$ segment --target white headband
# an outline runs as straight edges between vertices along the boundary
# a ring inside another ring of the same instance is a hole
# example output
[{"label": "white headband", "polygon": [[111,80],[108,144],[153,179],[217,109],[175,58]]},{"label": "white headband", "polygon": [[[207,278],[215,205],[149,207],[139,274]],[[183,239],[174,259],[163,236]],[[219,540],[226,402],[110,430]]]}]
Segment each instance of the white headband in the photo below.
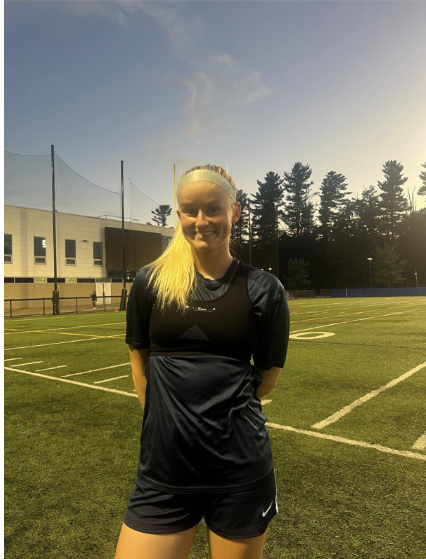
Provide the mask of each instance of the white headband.
[{"label": "white headband", "polygon": [[211,182],[220,186],[226,190],[231,197],[234,203],[236,201],[234,189],[233,188],[227,179],[220,174],[214,171],[203,169],[192,171],[183,176],[179,181],[177,187],[177,195],[182,187],[187,184],[191,182],[198,181],[206,181]]}]

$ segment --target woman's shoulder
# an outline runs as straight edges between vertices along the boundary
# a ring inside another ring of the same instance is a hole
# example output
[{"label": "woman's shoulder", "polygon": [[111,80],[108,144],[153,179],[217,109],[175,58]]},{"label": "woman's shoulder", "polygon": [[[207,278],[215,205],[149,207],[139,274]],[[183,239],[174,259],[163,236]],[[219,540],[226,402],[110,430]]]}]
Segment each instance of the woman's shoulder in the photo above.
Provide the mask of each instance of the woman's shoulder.
[{"label": "woman's shoulder", "polygon": [[272,300],[276,299],[284,290],[284,286],[276,276],[268,272],[247,264],[243,264],[246,270],[247,275],[249,295],[251,295],[256,298],[259,296],[266,296]]},{"label": "woman's shoulder", "polygon": [[147,289],[148,287],[149,280],[153,271],[153,267],[150,263],[140,269],[137,273],[133,281],[133,285],[134,285],[138,288],[140,288]]}]

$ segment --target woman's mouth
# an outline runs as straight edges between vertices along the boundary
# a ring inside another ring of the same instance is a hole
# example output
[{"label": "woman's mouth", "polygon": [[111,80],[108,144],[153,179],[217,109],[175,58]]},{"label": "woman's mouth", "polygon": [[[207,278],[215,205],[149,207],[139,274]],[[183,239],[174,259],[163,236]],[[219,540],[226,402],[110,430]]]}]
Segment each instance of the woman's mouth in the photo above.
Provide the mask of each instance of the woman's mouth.
[{"label": "woman's mouth", "polygon": [[195,232],[195,235],[204,236],[210,236],[216,232],[214,231],[209,231],[207,232]]}]

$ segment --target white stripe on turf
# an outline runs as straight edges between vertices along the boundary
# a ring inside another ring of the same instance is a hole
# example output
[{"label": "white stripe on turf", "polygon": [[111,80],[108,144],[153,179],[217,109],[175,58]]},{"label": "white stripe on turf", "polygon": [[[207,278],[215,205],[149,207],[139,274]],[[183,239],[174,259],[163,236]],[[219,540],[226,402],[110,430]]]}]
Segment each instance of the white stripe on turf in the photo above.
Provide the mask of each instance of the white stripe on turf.
[{"label": "white stripe on turf", "polygon": [[[352,440],[341,437],[329,435],[312,431],[304,430],[267,422],[266,425],[269,427],[295,432],[297,433],[342,443],[370,449],[374,449],[383,452],[393,454],[400,456],[418,459],[426,461],[426,455],[408,451],[401,451],[379,445],[367,443],[360,441]],[[36,376],[50,380],[64,382],[80,386],[119,394],[136,398],[138,398],[137,394],[91,385],[70,380],[26,371],[8,367],[5,367],[5,370]]]},{"label": "white stripe on turf", "polygon": [[426,455],[421,454],[409,451],[402,451],[383,446],[345,438],[307,430],[292,428],[294,427],[280,425],[267,422],[266,426],[298,433],[315,437],[325,439],[350,445],[359,446],[364,448],[373,449],[383,452],[400,456],[418,459],[426,461]]},{"label": "white stripe on turf", "polygon": [[[65,330],[81,328],[92,328],[100,326],[105,326],[121,324],[126,324],[126,322],[121,322],[108,323],[96,324],[91,324],[87,325],[73,326],[57,328],[51,328],[41,331],[41,333],[54,332],[58,330]],[[5,335],[21,334],[26,333],[33,333],[39,331],[32,329],[34,330],[29,330],[25,331],[17,330],[16,331],[4,332]],[[14,330],[9,328],[5,328],[9,330]]]},{"label": "white stripe on turf", "polygon": [[310,330],[343,324],[346,324],[354,322],[367,320],[378,319],[389,316],[393,315],[404,314],[417,311],[420,309],[414,309],[409,311],[401,311],[387,314],[383,315],[377,315],[369,317],[362,318],[335,323],[306,328],[301,330],[296,331],[292,331],[289,333],[293,334]]},{"label": "white stripe on turf", "polygon": [[64,368],[68,366],[66,365],[61,365],[63,366],[58,366],[54,367],[46,368],[38,370],[34,371],[36,372],[39,372],[44,371],[57,369],[60,368]]},{"label": "white stripe on turf", "polygon": [[422,450],[426,450],[426,433],[424,433],[414,444],[412,448],[413,449]]},{"label": "white stripe on turf", "polygon": [[19,366],[23,366],[27,365],[36,364],[43,362],[44,361],[38,361],[34,362],[20,363],[19,362]]},{"label": "white stripe on turf", "polygon": [[46,346],[59,345],[63,344],[80,342],[93,340],[97,340],[106,339],[106,337],[95,337],[93,338],[86,338],[82,339],[50,343],[46,344],[42,344],[25,346],[9,348],[5,348],[4,351],[10,351],[20,349],[26,349],[36,347],[42,347]]},{"label": "white stripe on turf", "polygon": [[90,370],[82,372],[75,373],[67,375],[65,375],[61,378],[67,378],[72,376],[76,376],[90,373],[109,369],[123,366],[130,365],[130,362],[127,362],[127,363],[110,366],[93,370]]},{"label": "white stripe on turf", "polygon": [[385,390],[394,386],[400,382],[406,379],[426,366],[426,362],[425,362],[410,370],[399,377],[391,381],[387,384],[377,389],[370,392],[358,399],[322,421],[310,426],[313,428],[320,429],[337,421],[342,417],[353,410],[356,407],[364,403],[379,394]]},{"label": "white stripe on turf", "polygon": [[133,394],[128,392],[111,389],[83,383],[67,379],[55,377],[50,375],[46,375],[38,373],[26,371],[8,367],[5,367],[5,370],[26,374],[39,377],[50,380],[72,384],[84,387],[110,392],[127,396],[138,398],[137,394]]},{"label": "white stripe on turf", "polygon": [[108,382],[120,379],[126,378],[130,375],[123,375],[125,376],[116,377],[103,380],[99,381],[94,381],[94,384],[99,384]]}]

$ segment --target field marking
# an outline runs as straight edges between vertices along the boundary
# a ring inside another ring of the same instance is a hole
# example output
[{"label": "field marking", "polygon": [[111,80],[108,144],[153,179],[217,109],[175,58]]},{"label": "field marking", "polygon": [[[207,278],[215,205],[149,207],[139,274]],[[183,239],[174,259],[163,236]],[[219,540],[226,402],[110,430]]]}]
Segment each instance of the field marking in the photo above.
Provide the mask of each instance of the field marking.
[{"label": "field marking", "polygon": [[35,362],[19,363],[19,366],[22,366],[36,364],[44,362],[42,361],[37,361]]},{"label": "field marking", "polygon": [[[58,335],[79,336],[91,337],[96,338],[111,338],[116,336],[103,336],[91,334],[76,333],[62,332],[57,332]],[[47,333],[51,334],[53,332],[50,330],[32,330],[31,333]]]},{"label": "field marking", "polygon": [[[335,333],[327,332],[311,332],[307,331],[309,332],[301,332],[289,335],[290,339],[304,340],[306,341],[320,339],[333,336],[335,335]],[[304,337],[312,334],[316,334],[314,336],[308,337]]]},{"label": "field marking", "polygon": [[364,448],[373,449],[383,452],[400,456],[418,459],[426,461],[426,455],[421,454],[409,451],[402,451],[376,444],[373,444],[332,435],[329,435],[312,431],[295,428],[267,422],[266,425],[278,429],[292,431],[301,434],[330,440],[350,445],[359,446]]},{"label": "field marking", "polygon": [[400,382],[408,378],[412,375],[425,367],[426,367],[426,361],[383,386],[366,394],[327,418],[311,426],[313,428],[320,429],[337,421],[342,417],[353,410],[356,407],[364,403],[379,394],[385,390],[394,386]]},{"label": "field marking", "polygon": [[[374,449],[382,452],[410,458],[418,459],[426,461],[426,455],[421,454],[414,452],[397,450],[379,445],[348,439],[341,437],[291,427],[267,422],[266,425],[269,427],[295,432],[297,433],[342,443],[370,449]],[[68,383],[88,388],[100,390],[132,397],[138,398],[137,394],[83,383],[62,378],[55,377],[8,367],[5,367],[5,370],[40,377],[45,379]]]},{"label": "field marking", "polygon": [[269,403],[273,401],[270,399],[266,400],[261,400],[261,404],[264,405]]},{"label": "field marking", "polygon": [[306,328],[298,331],[291,332],[292,335],[299,332],[303,332],[319,328],[324,328],[337,325],[344,324],[352,323],[354,322],[374,319],[381,318],[388,316],[407,313],[414,312],[420,309],[412,309],[414,310],[396,312],[394,313],[389,313],[385,315],[376,315],[369,317],[365,317],[357,319],[347,321],[343,321],[336,323],[329,324]]},{"label": "field marking", "polygon": [[120,364],[106,367],[93,370],[83,371],[85,372],[80,372],[62,376],[62,378],[67,378],[72,376],[76,376],[90,373],[109,369],[123,366],[130,365],[130,361],[126,363]]},{"label": "field marking", "polygon": [[108,382],[112,381],[129,377],[129,375],[123,375],[125,376],[116,377],[104,380],[98,381],[94,381],[94,384],[99,384]]},{"label": "field marking", "polygon": [[9,328],[5,328],[5,330],[11,330],[8,332],[4,332],[5,335],[10,335],[23,333],[46,332],[50,332],[60,330],[83,328],[112,325],[121,324],[127,324],[123,321],[121,322],[108,323],[96,324],[83,325],[77,326],[73,326],[57,328],[53,328],[42,331],[36,330],[30,330],[24,331],[16,329]]},{"label": "field marking", "polygon": [[[401,451],[375,444],[367,443],[336,436],[305,430],[295,428],[267,422],[266,425],[278,429],[291,431],[319,438],[326,439],[351,445],[359,446],[365,448],[374,449],[383,452],[417,459],[426,460],[426,456],[408,451]],[[43,375],[13,368],[5,367],[6,370],[36,376],[47,379],[70,383],[76,385],[89,388],[96,389],[138,398],[137,394],[96,386],[60,378],[53,377],[48,375]]]},{"label": "field marking", "polygon": [[3,360],[6,362],[7,361],[19,360],[23,358],[11,358]]},{"label": "field marking", "polygon": [[[323,317],[314,318],[306,319],[302,320],[290,321],[290,324],[301,322],[312,321],[316,321],[335,317],[346,316],[350,316],[368,313],[368,312],[372,312],[370,308],[369,310],[352,313],[343,313],[338,315],[334,315]],[[411,311],[403,311],[396,313],[391,313],[394,314],[401,314],[405,312],[413,312]],[[387,315],[377,315],[377,317],[385,316],[389,316]],[[417,310],[419,309],[414,309]]]},{"label": "field marking", "polygon": [[422,450],[426,450],[426,431],[414,444],[412,447],[412,449]]},{"label": "field marking", "polygon": [[114,393],[128,396],[138,398],[137,394],[134,394],[127,392],[88,384],[66,379],[38,373],[26,371],[9,367],[5,367],[5,370],[36,376],[46,379],[55,381],[68,383],[80,386]]},{"label": "field marking", "polygon": [[52,367],[38,370],[34,371],[37,372],[50,370],[54,370],[55,369],[67,367],[67,365],[63,365],[61,366]]},{"label": "field marking", "polygon": [[98,340],[103,338],[98,337],[94,338],[86,338],[78,340],[74,340],[61,342],[57,342],[45,344],[32,345],[26,346],[7,348],[4,349],[4,351],[11,351],[19,349],[25,349],[37,347],[42,347],[46,346],[59,345],[63,344],[80,342],[94,340]]}]

